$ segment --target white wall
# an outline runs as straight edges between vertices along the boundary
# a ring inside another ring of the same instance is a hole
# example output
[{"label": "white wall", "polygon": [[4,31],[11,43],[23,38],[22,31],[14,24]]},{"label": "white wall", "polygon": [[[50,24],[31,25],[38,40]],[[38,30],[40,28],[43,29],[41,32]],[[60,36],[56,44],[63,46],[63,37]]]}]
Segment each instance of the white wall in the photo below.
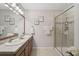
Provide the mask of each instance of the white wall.
[{"label": "white wall", "polygon": [[79,48],[79,4],[75,4],[75,14],[74,27],[74,34],[75,38],[74,36],[75,42],[74,40],[75,44],[75,47]]},{"label": "white wall", "polygon": [[[54,16],[59,13],[56,13],[60,11],[55,12],[57,11],[47,10],[29,10],[25,12],[26,22],[26,34],[30,32],[30,26],[34,26],[35,30],[34,40],[33,45],[35,47],[53,47],[54,45],[54,32],[52,31],[50,36],[49,37],[46,33],[49,28],[45,29],[44,27],[45,27],[49,26],[47,27],[53,26],[54,27]],[[44,22],[42,22],[38,25],[34,25],[34,20],[37,19],[38,21],[38,16],[44,16]],[[53,29],[54,29],[55,28],[53,28]]]}]

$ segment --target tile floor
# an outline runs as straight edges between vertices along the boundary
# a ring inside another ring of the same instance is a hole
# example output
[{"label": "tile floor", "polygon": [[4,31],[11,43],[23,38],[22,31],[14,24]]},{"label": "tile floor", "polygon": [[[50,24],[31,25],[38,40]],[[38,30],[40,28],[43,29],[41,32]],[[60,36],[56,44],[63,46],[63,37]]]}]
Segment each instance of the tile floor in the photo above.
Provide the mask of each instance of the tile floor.
[{"label": "tile floor", "polygon": [[38,49],[34,48],[33,48],[31,57],[32,56],[61,56],[59,52],[54,48],[36,48]]}]

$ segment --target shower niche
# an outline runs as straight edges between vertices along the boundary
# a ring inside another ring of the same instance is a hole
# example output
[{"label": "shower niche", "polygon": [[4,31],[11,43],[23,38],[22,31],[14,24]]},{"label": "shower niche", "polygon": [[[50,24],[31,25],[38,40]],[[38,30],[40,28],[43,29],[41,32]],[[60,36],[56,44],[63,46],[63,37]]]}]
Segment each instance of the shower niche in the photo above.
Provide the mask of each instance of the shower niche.
[{"label": "shower niche", "polygon": [[67,55],[66,51],[71,47],[74,47],[74,7],[72,7],[72,8],[68,10],[62,14],[56,17],[55,20],[55,41],[54,39],[55,43],[55,46],[58,51],[63,55]]}]

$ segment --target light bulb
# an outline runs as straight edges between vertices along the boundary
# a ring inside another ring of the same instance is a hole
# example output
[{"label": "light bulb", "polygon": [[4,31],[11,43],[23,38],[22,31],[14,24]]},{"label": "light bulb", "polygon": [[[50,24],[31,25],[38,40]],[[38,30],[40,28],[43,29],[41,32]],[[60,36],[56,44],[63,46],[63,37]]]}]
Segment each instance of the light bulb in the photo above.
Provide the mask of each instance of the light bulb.
[{"label": "light bulb", "polygon": [[23,14],[22,10],[21,9],[20,13]]},{"label": "light bulb", "polygon": [[14,9],[10,8],[8,9],[12,10]]},{"label": "light bulb", "polygon": [[19,7],[16,7],[16,10],[19,10]]},{"label": "light bulb", "polygon": [[21,14],[25,14],[22,12],[21,10]]},{"label": "light bulb", "polygon": [[19,9],[18,12],[21,12],[21,9]]},{"label": "light bulb", "polygon": [[3,4],[7,7],[10,7],[6,4]]},{"label": "light bulb", "polygon": [[22,10],[20,9],[17,11],[21,14],[24,14]]},{"label": "light bulb", "polygon": [[18,7],[16,5],[16,3],[12,3],[13,8],[14,7]]}]

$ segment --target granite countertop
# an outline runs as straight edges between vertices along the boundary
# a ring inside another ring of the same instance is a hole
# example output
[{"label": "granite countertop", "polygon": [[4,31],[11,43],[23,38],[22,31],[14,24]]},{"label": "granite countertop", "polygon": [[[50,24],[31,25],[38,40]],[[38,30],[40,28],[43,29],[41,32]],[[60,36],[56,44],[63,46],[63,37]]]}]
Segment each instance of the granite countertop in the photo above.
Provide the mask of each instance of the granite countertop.
[{"label": "granite countertop", "polygon": [[13,34],[5,36],[0,36],[0,41],[13,37],[18,36],[18,34],[17,33],[13,33]]},{"label": "granite countertop", "polygon": [[14,52],[12,53],[16,52],[27,40],[33,35],[25,35],[23,38],[25,39],[21,39],[24,41],[20,44],[11,46],[6,45],[5,43],[0,45],[0,54],[3,53],[5,53],[10,52],[8,53],[12,52],[10,53]]}]

